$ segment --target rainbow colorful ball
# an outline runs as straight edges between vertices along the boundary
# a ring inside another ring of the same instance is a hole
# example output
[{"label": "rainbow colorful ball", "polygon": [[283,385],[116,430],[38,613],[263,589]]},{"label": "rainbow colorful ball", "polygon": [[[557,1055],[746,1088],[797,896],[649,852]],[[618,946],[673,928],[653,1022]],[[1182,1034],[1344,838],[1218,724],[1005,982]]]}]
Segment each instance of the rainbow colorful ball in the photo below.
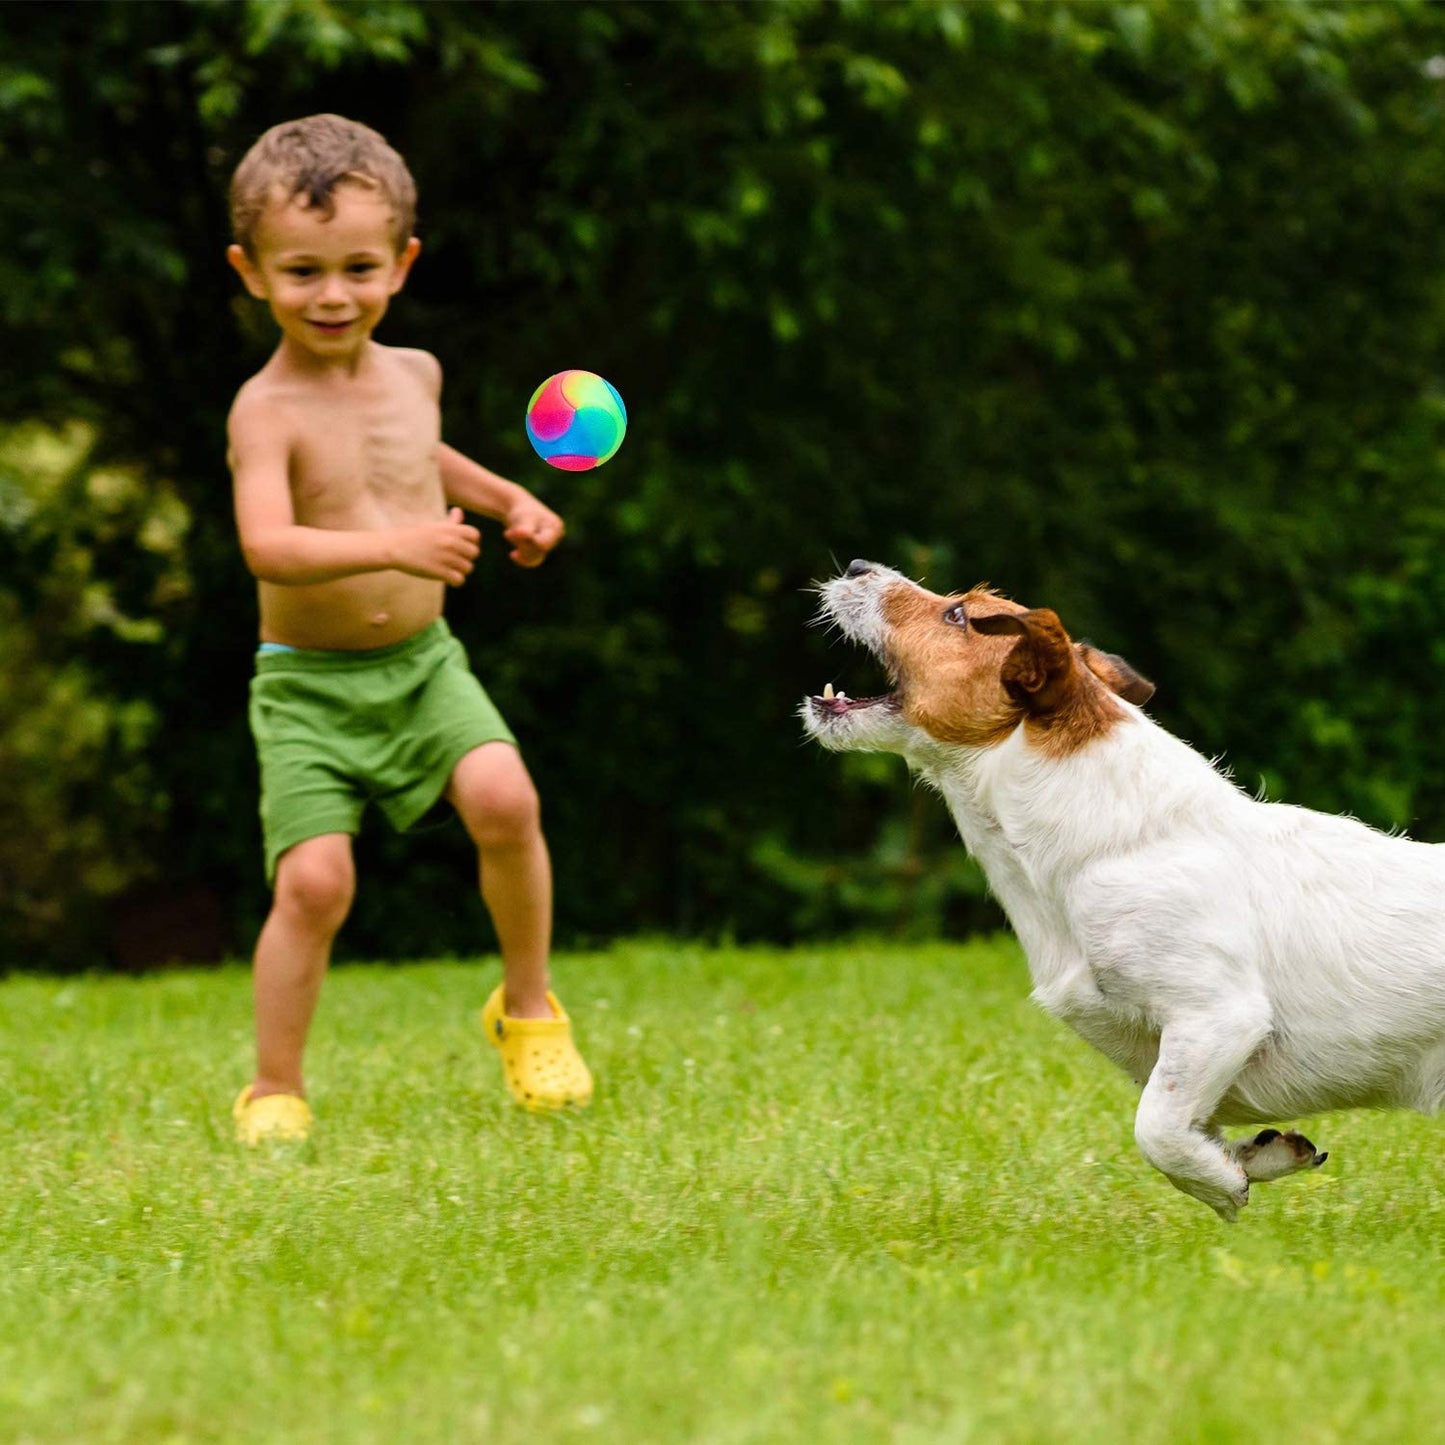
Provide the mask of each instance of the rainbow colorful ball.
[{"label": "rainbow colorful ball", "polygon": [[550,377],[535,390],[526,409],[526,432],[536,453],[551,466],[570,471],[585,471],[604,464],[618,451],[626,432],[627,414],[619,393],[605,379],[587,370],[565,370]]}]

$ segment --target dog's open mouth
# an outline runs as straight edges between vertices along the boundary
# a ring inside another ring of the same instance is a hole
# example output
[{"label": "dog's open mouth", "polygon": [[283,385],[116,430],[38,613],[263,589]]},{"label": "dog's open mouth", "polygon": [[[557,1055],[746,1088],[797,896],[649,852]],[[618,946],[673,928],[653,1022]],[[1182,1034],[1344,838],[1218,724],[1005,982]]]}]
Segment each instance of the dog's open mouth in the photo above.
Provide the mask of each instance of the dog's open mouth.
[{"label": "dog's open mouth", "polygon": [[886,706],[896,710],[900,704],[897,692],[855,699],[828,683],[821,694],[811,695],[810,702],[814,709],[836,717],[860,709],[878,706]]}]

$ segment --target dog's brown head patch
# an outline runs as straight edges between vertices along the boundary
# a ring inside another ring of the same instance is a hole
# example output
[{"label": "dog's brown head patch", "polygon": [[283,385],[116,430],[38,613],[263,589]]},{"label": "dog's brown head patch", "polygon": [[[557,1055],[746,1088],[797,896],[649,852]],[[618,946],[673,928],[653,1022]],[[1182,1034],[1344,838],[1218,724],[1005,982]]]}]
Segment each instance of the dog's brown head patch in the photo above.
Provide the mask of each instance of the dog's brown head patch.
[{"label": "dog's brown head patch", "polygon": [[1000,742],[1017,726],[1020,711],[1000,686],[999,669],[1008,648],[969,630],[969,620],[983,607],[1007,612],[1018,606],[981,588],[964,595],[939,596],[907,583],[890,588],[883,601],[883,614],[888,626],[886,658],[899,683],[898,697],[905,720],[943,742],[980,747]]},{"label": "dog's brown head patch", "polygon": [[984,588],[944,597],[907,584],[893,586],[883,601],[883,614],[889,626],[888,660],[899,680],[899,699],[905,719],[941,741],[977,747],[999,743],[1024,721],[1032,743],[1053,755],[1067,755],[1108,731],[1128,716],[1117,697],[1141,703],[1153,693],[1153,686],[1120,658],[1072,641],[1056,614],[1048,609],[1027,609]]}]

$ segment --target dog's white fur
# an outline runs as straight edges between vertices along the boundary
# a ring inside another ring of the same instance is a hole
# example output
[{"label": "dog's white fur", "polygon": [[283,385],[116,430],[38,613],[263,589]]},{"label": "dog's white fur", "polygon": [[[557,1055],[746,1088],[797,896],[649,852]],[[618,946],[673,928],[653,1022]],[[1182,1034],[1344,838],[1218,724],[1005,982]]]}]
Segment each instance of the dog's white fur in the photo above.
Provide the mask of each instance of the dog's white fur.
[{"label": "dog's white fur", "polygon": [[[1250,1168],[1251,1139],[1225,1144],[1218,1128],[1352,1107],[1408,1107],[1432,1114],[1445,1105],[1445,849],[1376,831],[1356,820],[1251,799],[1198,753],[1104,685],[1115,658],[1098,667],[1059,630],[1077,668],[1055,656],[1057,688],[1030,689],[1049,643],[1034,613],[987,591],[937,597],[878,564],[857,562],[821,589],[824,615],[880,657],[897,681],[897,692],[881,700],[811,697],[801,711],[807,730],[827,748],[894,751],[942,794],[1026,951],[1036,999],[1143,1086],[1134,1129],[1141,1152],[1178,1187],[1231,1220],[1248,1200],[1250,1182],[1323,1161],[1299,1135],[1261,1134],[1260,1164]],[[1297,1140],[1293,1165],[1279,1153]]]}]

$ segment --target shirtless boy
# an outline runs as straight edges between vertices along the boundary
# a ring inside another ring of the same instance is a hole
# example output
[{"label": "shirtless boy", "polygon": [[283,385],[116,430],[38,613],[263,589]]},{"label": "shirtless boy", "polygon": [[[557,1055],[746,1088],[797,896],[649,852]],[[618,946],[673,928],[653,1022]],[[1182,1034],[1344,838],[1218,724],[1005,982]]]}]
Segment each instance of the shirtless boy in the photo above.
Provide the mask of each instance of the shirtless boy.
[{"label": "shirtless boy", "polygon": [[241,547],[258,584],[260,641],[249,709],[261,770],[261,814],[273,903],[254,952],[257,1071],[234,1107],[238,1138],[247,1143],[307,1137],[312,1124],[301,1068],[304,1047],[333,942],[355,894],[352,842],[368,800],[404,830],[445,795],[477,845],[481,893],[498,935],[505,977],[483,1009],[483,1029],[501,1053],[507,1084],[517,1101],[535,1110],[586,1104],[593,1084],[548,981],[552,879],[536,791],[510,731],[473,674],[442,616],[445,589],[464,584],[479,552],[479,531],[463,519],[463,509],[501,522],[516,565],[537,567],[564,535],[562,520],[530,494],[440,441],[440,366],[427,352],[380,345],[371,336],[416,258],[414,185],[402,159],[374,130],[336,116],[319,115],[271,128],[242,160],[231,185],[232,264],[250,293],[267,303],[282,335],[275,353],[239,391],[229,418],[229,453]]}]

